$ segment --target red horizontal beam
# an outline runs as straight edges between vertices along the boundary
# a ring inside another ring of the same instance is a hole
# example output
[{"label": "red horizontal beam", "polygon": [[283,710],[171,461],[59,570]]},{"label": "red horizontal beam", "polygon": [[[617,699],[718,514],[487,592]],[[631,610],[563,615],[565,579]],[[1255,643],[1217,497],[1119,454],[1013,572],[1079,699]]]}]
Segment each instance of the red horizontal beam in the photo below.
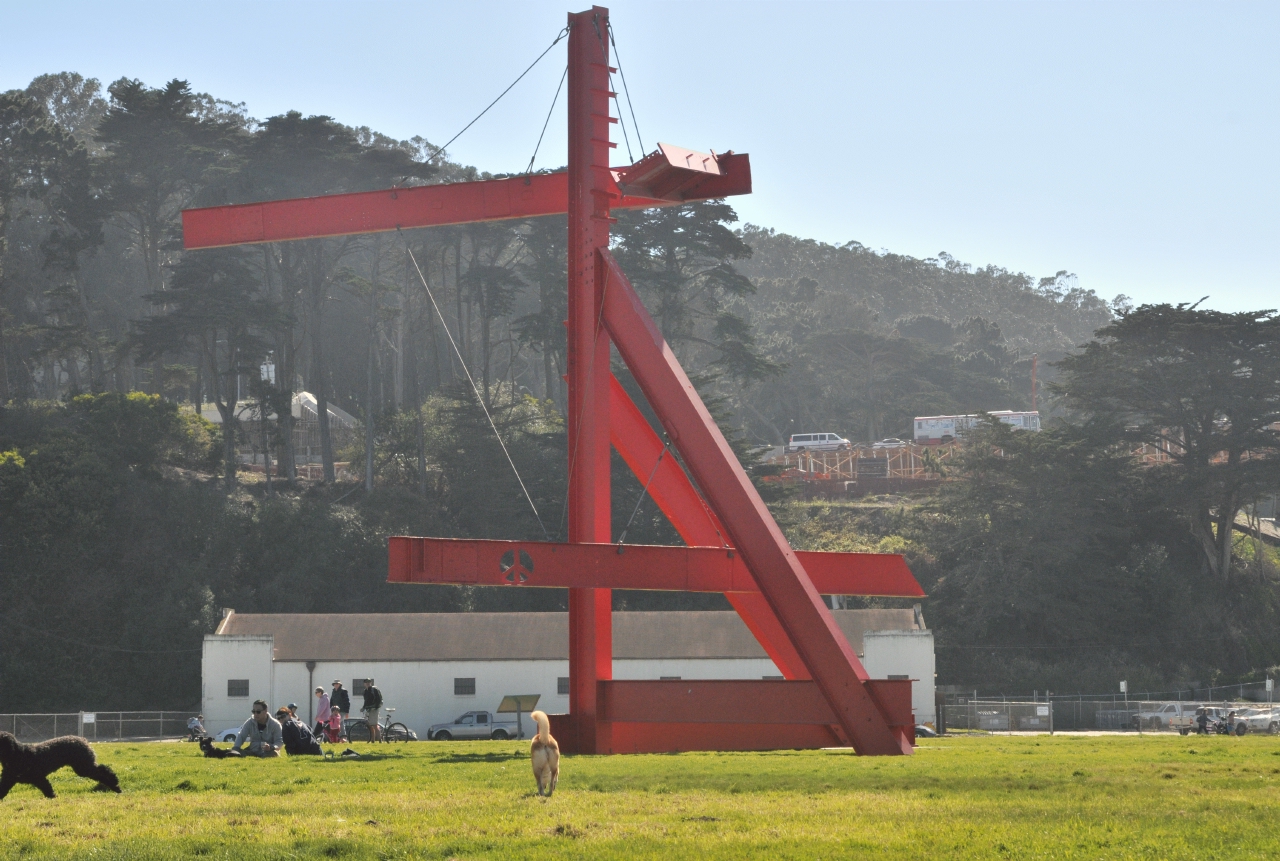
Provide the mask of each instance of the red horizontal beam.
[{"label": "red horizontal beam", "polygon": [[[692,751],[749,751],[811,749],[847,745],[830,727],[814,724],[783,724],[611,722],[607,749],[592,752],[618,754],[668,753]],[[574,747],[571,725],[567,714],[549,714],[552,734],[559,740],[561,752],[568,754],[582,753]]]},{"label": "red horizontal beam", "polygon": [[[631,722],[809,724],[833,725],[837,722],[832,709],[815,681],[761,680],[612,680],[599,682],[604,716],[611,721]],[[912,726],[911,695],[912,680],[894,680],[868,681],[888,714],[890,726]]]},{"label": "red horizontal beam", "polygon": [[[834,712],[815,682],[764,680],[695,680],[633,681],[612,680],[599,682],[600,718],[610,722],[610,753],[653,753],[700,750],[760,750],[808,748],[849,745],[836,725]],[[890,733],[907,748],[914,744],[914,716],[911,709],[911,680],[871,680],[864,683],[887,715]],[[567,716],[551,715],[553,735]],[[573,753],[561,741],[562,752]]]},{"label": "red horizontal beam", "polygon": [[[184,248],[194,249],[373,233],[404,229],[525,218],[566,213],[568,209],[568,173],[552,173],[493,180],[402,188],[183,210],[182,215]],[[751,192],[750,162],[745,154],[720,156],[726,172],[702,177],[679,198],[657,199],[618,193],[610,209],[648,208]]]},{"label": "red horizontal beam", "polygon": [[[640,545],[577,544],[393,536],[389,540],[389,582],[477,585],[518,585],[557,588],[601,588],[703,592],[754,593],[759,591],[740,554],[725,548]],[[833,594],[917,597],[923,594],[900,555],[885,554],[797,552],[798,556],[820,593]]]}]

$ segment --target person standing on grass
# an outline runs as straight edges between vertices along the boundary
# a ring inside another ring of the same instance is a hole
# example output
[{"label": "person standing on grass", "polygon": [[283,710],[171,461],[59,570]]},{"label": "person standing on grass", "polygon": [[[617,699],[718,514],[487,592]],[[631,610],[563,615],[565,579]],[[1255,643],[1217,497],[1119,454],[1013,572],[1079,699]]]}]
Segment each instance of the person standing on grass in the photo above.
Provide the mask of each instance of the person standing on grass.
[{"label": "person standing on grass", "polygon": [[362,709],[370,731],[370,739],[375,742],[380,740],[380,728],[378,722],[379,711],[383,703],[383,698],[381,693],[374,683],[374,679],[365,679],[365,686],[363,694],[364,700]]},{"label": "person standing on grass", "polygon": [[322,687],[316,687],[314,693],[317,700],[316,707],[316,724],[312,734],[319,738],[324,737],[324,732],[329,720],[331,712],[330,699]]},{"label": "person standing on grass", "polygon": [[328,740],[332,743],[337,743],[341,740],[342,734],[342,713],[336,708],[332,708],[328,724],[327,733]]},{"label": "person standing on grass", "polygon": [[256,700],[253,705],[251,718],[246,721],[239,731],[236,741],[232,749],[237,751],[247,743],[247,751],[249,755],[263,757],[279,757],[279,749],[283,746],[282,729],[281,724],[270,715],[265,700]]},{"label": "person standing on grass", "polygon": [[349,692],[344,689],[340,680],[334,680],[332,684],[333,689],[330,699],[330,704],[332,709],[344,715],[349,715],[351,706]]}]

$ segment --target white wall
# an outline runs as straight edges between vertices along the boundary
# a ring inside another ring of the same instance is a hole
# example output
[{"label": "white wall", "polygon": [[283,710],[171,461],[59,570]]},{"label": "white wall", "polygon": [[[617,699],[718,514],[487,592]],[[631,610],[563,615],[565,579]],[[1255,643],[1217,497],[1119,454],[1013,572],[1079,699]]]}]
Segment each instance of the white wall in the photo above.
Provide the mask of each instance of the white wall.
[{"label": "white wall", "polygon": [[[273,691],[273,663],[274,639],[268,635],[245,635],[225,636],[207,635],[204,640],[202,654],[202,710],[205,728],[212,733],[243,723],[250,715],[252,702],[260,697],[270,702]],[[243,697],[228,697],[228,681],[232,679],[249,679],[248,695]]]},{"label": "white wall", "polygon": [[[468,710],[495,710],[506,694],[541,694],[538,708],[553,714],[568,712],[568,696],[558,694],[558,678],[568,676],[568,660],[344,662],[318,662],[310,674],[304,662],[274,661],[272,636],[209,636],[205,640],[202,666],[205,725],[212,733],[240,724],[249,717],[252,701],[265,698],[273,710],[292,701],[299,704],[299,717],[314,719],[314,687],[319,686],[329,693],[333,679],[340,679],[351,694],[353,712],[363,703],[359,690],[353,690],[354,679],[372,677],[384,695],[384,706],[397,708],[393,718],[424,736],[428,725],[450,721]],[[869,632],[865,635],[867,668],[874,679],[903,674],[922,681],[913,687],[913,703],[918,721],[933,721],[933,644],[930,632],[893,632],[889,635]],[[782,675],[768,658],[736,659],[615,659],[614,678],[629,680],[658,679],[665,676],[686,679],[754,679]],[[250,679],[249,697],[227,698],[227,679]],[[475,696],[454,695],[454,678],[475,678]]]},{"label": "white wall", "polygon": [[911,630],[907,631],[870,631],[863,633],[864,665],[872,679],[882,679],[900,675],[912,679],[912,703],[916,722],[934,725],[936,720],[935,699],[935,659],[932,631]]}]

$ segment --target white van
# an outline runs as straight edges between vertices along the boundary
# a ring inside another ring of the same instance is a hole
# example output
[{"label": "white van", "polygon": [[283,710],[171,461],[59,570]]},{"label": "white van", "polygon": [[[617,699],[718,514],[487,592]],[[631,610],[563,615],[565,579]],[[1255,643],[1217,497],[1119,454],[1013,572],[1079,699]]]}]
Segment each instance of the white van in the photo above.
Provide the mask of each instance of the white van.
[{"label": "white van", "polygon": [[852,447],[850,441],[834,433],[808,433],[806,434],[793,434],[784,450],[788,453],[807,450],[816,451],[846,450]]}]

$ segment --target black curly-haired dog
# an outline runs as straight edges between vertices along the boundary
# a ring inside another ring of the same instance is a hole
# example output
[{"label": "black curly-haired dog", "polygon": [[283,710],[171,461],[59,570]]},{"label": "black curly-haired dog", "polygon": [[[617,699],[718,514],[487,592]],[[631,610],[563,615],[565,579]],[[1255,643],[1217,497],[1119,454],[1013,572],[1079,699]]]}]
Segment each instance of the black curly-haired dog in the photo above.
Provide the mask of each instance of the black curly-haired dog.
[{"label": "black curly-haired dog", "polygon": [[219,748],[215,746],[213,737],[208,736],[204,736],[200,738],[199,743],[204,756],[210,758],[239,758],[242,756],[241,752],[236,750]]},{"label": "black curly-haired dog", "polygon": [[73,736],[60,737],[37,744],[25,744],[17,741],[11,733],[0,731],[0,800],[17,784],[26,783],[42,791],[46,797],[53,798],[57,796],[48,780],[48,775],[68,765],[77,775],[98,781],[97,789],[121,792],[117,776],[108,766],[98,764],[93,750],[85,739]]}]

